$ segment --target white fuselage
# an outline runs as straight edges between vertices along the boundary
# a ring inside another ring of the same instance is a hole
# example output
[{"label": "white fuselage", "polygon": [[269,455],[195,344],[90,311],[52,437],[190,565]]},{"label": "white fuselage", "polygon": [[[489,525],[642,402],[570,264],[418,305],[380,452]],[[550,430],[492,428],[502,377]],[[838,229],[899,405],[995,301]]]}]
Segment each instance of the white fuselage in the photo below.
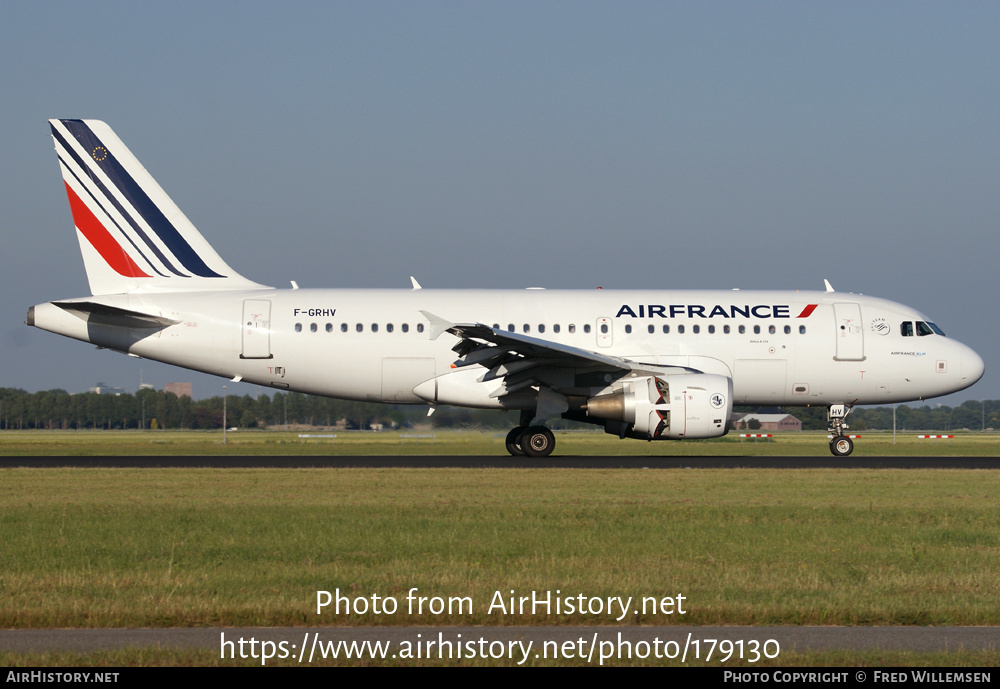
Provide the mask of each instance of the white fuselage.
[{"label": "white fuselage", "polygon": [[[872,404],[903,402],[948,394],[972,385],[983,375],[983,360],[967,346],[937,333],[904,335],[903,323],[929,322],[922,314],[906,306],[878,298],[833,292],[740,291],[484,290],[270,290],[132,293],[68,301],[98,303],[179,321],[159,330],[100,328],[50,303],[34,307],[35,326],[135,355],[245,382],[338,398],[395,403],[438,403],[502,409],[505,404],[490,396],[498,382],[476,382],[485,370],[480,365],[454,369],[456,336],[433,332],[425,312],[454,323],[480,323],[547,341],[656,366],[681,367],[732,378],[734,403],[759,405]],[[604,382],[580,378],[581,395],[600,395]],[[561,389],[573,388],[573,371],[562,371]]]}]

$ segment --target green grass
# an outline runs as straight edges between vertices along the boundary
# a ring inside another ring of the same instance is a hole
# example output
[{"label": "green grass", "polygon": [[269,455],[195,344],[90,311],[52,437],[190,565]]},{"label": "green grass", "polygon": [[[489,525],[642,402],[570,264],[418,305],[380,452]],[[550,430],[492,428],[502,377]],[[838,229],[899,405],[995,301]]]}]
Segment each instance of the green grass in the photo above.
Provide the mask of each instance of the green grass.
[{"label": "green grass", "polygon": [[[505,614],[487,609],[496,592],[561,591],[564,596],[686,596],[687,615],[631,615],[622,623],[721,625],[995,625],[1000,602],[1000,479],[986,471],[702,470],[420,470],[6,469],[0,489],[0,626],[8,628],[78,627],[487,624],[615,624],[609,615]],[[316,590],[339,590],[350,597],[393,596],[401,605],[397,615],[315,613]],[[403,600],[412,586],[425,596],[472,598],[473,614],[407,614]]]},{"label": "green grass", "polygon": [[[336,432],[336,439],[300,438],[297,431],[230,431],[225,445],[220,431],[1,431],[0,436],[0,456],[51,455],[103,456],[112,455],[410,455],[506,455],[504,433],[491,431]],[[741,439],[735,432],[725,437],[711,440],[646,442],[620,439],[599,431],[557,432],[556,456],[788,456],[792,455],[829,456],[827,434],[810,432],[777,434],[771,439]],[[856,456],[929,455],[964,456],[1000,456],[1000,433],[958,433],[950,440],[919,440],[916,432],[898,433],[894,442],[892,433],[862,432],[862,437],[854,443]],[[434,438],[406,437],[430,433]],[[315,434],[328,431],[302,431]]]},{"label": "green grass", "polygon": [[[0,472],[0,627],[12,628],[172,626],[616,624],[608,615],[504,614],[486,609],[496,592],[561,591],[564,596],[685,596],[687,615],[633,615],[621,624],[770,625],[994,625],[1000,604],[1000,477],[991,471],[791,470],[392,470],[32,469],[6,468]],[[434,438],[408,439],[393,433],[338,433],[336,440],[300,439],[297,432],[235,432],[223,446],[219,432],[0,432],[0,455],[504,454],[502,434],[436,431]],[[580,432],[557,434],[559,455],[828,455],[824,434],[788,434],[755,442],[729,437],[713,441],[645,443]],[[11,665],[224,665],[213,651],[131,650],[90,654],[1,654],[0,663]],[[997,652],[922,654],[874,651],[782,654],[779,665],[996,665]],[[942,442],[868,432],[857,445],[858,455],[933,454],[997,456],[1000,436],[967,434]],[[393,596],[402,610],[394,616],[315,614],[316,590],[338,590],[351,597]],[[401,607],[411,586],[428,596],[472,598],[473,615],[409,615]]]}]

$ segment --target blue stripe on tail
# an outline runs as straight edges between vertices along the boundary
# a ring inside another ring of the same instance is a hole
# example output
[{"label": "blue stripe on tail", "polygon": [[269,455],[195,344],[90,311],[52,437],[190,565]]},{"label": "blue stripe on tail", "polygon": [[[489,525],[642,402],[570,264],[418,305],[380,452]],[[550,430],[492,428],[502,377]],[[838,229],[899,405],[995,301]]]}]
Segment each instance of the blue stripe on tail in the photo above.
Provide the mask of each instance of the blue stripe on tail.
[{"label": "blue stripe on tail", "polygon": [[[61,120],[85,150],[92,153],[91,157],[122,194],[139,213],[160,239],[187,270],[200,277],[213,278],[226,277],[211,270],[139,185],[87,125],[81,120]],[[144,234],[131,217],[130,223],[164,263],[167,268],[179,275],[153,243]],[[117,207],[117,202],[106,189],[101,189]],[[119,211],[128,219],[128,215],[119,205]]]}]

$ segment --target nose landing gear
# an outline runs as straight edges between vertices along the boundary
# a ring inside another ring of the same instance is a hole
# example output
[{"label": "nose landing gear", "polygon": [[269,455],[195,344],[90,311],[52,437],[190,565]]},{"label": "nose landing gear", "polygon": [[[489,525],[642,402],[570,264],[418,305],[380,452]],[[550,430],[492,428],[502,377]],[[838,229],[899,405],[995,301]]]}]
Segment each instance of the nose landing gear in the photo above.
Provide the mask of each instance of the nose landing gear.
[{"label": "nose landing gear", "polygon": [[834,436],[829,445],[831,452],[834,456],[841,457],[849,456],[853,452],[854,444],[852,440],[844,434],[848,426],[844,421],[852,409],[852,405],[830,405],[828,408],[828,431]]},{"label": "nose landing gear", "polygon": [[853,442],[849,437],[843,436],[835,436],[830,444],[831,451],[834,456],[845,457],[851,454],[853,450]]}]

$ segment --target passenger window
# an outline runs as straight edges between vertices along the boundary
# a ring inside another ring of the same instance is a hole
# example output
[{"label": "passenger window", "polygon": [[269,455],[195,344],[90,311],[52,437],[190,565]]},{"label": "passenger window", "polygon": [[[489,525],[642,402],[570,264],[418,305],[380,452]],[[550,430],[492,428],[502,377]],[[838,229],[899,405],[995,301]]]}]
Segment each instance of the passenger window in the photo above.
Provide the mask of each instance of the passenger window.
[{"label": "passenger window", "polygon": [[392,323],[386,325],[386,331],[389,333],[393,332],[394,327]]},{"label": "passenger window", "polygon": [[523,332],[526,333],[530,332],[530,327],[528,324],[524,324],[523,327]]},{"label": "passenger window", "polygon": [[584,327],[584,332],[588,334],[591,332],[591,328],[590,324],[585,324]]},{"label": "passenger window", "polygon": [[560,326],[559,324],[555,324],[553,327],[553,332],[557,334],[560,333]]},{"label": "passenger window", "polygon": [[422,323],[418,323],[416,327],[418,333],[423,333],[424,331],[424,324]]},{"label": "passenger window", "polygon": [[[629,324],[625,326],[625,330],[626,334],[631,334],[632,330],[632,326]],[[602,325],[602,332],[605,333],[607,332],[607,327],[606,325]]]},{"label": "passenger window", "polygon": [[653,334],[655,331],[655,326],[651,325],[649,325],[648,328],[648,332],[649,334]]},{"label": "passenger window", "polygon": [[755,325],[753,329],[754,330],[754,334],[760,334],[761,330],[759,325]]},{"label": "passenger window", "polygon": [[800,325],[799,328],[799,333],[801,334],[805,334],[806,332],[806,326],[802,325]]},{"label": "passenger window", "polygon": [[401,325],[401,328],[403,333],[407,333],[409,329],[409,327],[407,323],[405,323]]},{"label": "passenger window", "polygon": [[515,328],[514,324],[511,323],[510,325],[509,323],[507,328],[509,332],[515,332],[516,329]]},{"label": "passenger window", "polygon": [[774,334],[776,333],[776,329],[774,325],[770,325],[768,330],[769,332],[769,334]]},{"label": "passenger window", "polygon": [[901,324],[901,332],[903,336],[913,336],[913,327],[912,322],[906,321]]},{"label": "passenger window", "polygon": [[668,325],[663,325],[663,327],[662,329],[664,334],[669,334],[670,330],[670,326]]},{"label": "passenger window", "polygon": [[741,334],[745,334],[746,330],[745,326],[744,325],[740,325],[738,329],[740,335]]},{"label": "passenger window", "polygon": [[317,325],[316,323],[312,323],[310,326],[310,331],[314,333],[318,331]]},{"label": "passenger window", "polygon": [[295,332],[301,332],[302,330],[302,324],[300,323],[296,323],[295,326]]},{"label": "passenger window", "polygon": [[539,324],[538,327],[538,332],[541,334],[545,332],[545,325],[543,324]]},{"label": "passenger window", "polygon": [[698,325],[694,325],[693,328],[693,333],[696,334],[700,333],[700,326]]},{"label": "passenger window", "polygon": [[714,334],[715,332],[715,327],[714,325],[710,325],[709,324],[708,329],[709,334]]},{"label": "passenger window", "polygon": [[787,325],[785,326],[784,327],[784,333],[786,334],[790,334],[791,332],[791,327]]},{"label": "passenger window", "polygon": [[731,330],[731,328],[727,323],[725,326],[724,324],[723,330],[725,334],[730,334]]},{"label": "passenger window", "polygon": [[685,326],[683,325],[678,325],[677,330],[679,334],[683,334],[685,331]]},{"label": "passenger window", "polygon": [[569,328],[569,333],[573,334],[574,333],[576,332],[576,328],[575,324],[571,324],[567,327]]}]

